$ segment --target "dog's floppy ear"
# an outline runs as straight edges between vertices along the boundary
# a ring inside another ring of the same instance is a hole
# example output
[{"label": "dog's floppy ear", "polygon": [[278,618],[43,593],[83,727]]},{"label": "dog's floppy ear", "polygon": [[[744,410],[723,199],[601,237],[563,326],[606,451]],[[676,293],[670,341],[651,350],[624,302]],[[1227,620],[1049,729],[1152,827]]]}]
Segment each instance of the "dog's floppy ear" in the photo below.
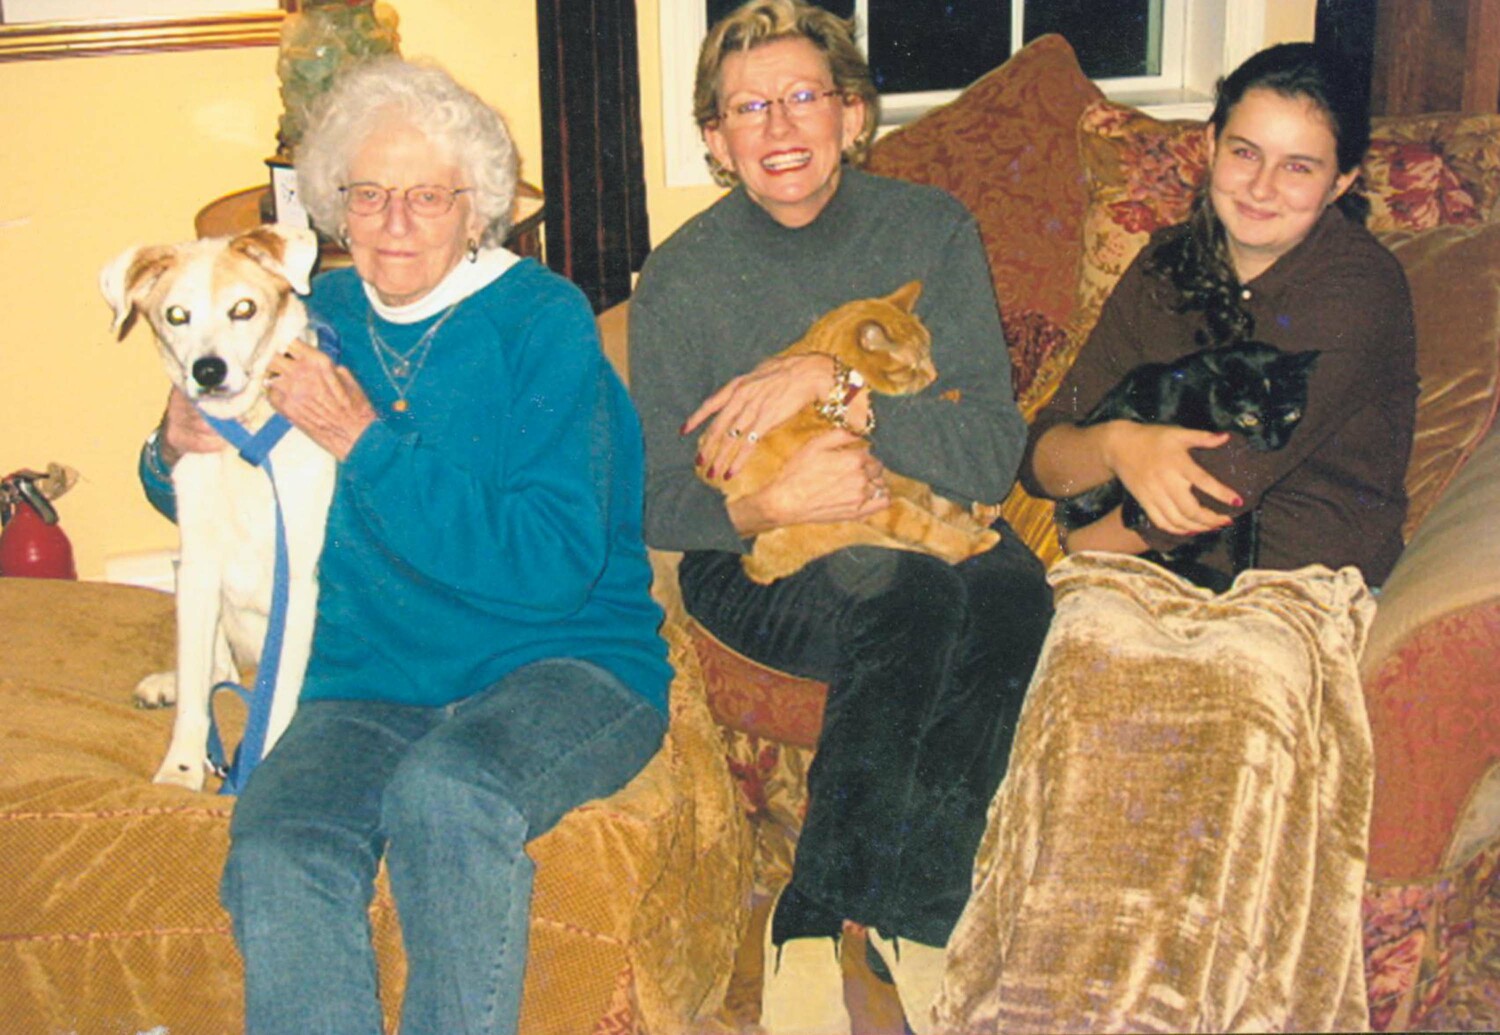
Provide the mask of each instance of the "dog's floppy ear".
[{"label": "dog's floppy ear", "polygon": [[137,246],[125,250],[100,271],[100,289],[114,312],[112,330],[119,339],[128,330],[137,307],[164,273],[176,262],[176,251],[169,246]]},{"label": "dog's floppy ear", "polygon": [[310,229],[280,224],[265,224],[234,238],[229,246],[269,271],[285,279],[298,294],[307,295],[310,289],[309,279],[318,254],[317,236]]}]

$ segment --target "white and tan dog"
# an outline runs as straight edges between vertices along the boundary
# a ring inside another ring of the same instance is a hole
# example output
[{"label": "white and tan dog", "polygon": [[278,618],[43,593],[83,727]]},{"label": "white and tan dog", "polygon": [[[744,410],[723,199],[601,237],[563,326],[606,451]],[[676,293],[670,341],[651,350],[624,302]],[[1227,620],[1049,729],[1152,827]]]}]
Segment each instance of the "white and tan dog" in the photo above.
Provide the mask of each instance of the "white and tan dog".
[{"label": "white and tan dog", "polygon": [[[137,310],[147,316],[172,383],[212,418],[237,421],[253,433],[274,415],[262,392],[267,364],[294,340],[317,342],[298,294],[306,294],[318,247],[312,231],[265,225],[238,236],[128,249],[101,271],[101,289],[115,312],[115,333],[123,335]],[[271,606],[275,552],[275,497],[266,473],[229,448],[216,453],[186,453],[172,470],[181,547],[176,600],[178,647],[176,672],[148,676],[135,689],[137,703],[149,707],[177,704],[173,735],[154,781],[201,790],[208,769],[209,699],[213,684],[259,662]],[[284,519],[289,580],[284,639],[265,748],[268,753],[293,715],[309,655],[317,596],[316,572],[335,475],[334,458],[293,427],[270,453]]]}]

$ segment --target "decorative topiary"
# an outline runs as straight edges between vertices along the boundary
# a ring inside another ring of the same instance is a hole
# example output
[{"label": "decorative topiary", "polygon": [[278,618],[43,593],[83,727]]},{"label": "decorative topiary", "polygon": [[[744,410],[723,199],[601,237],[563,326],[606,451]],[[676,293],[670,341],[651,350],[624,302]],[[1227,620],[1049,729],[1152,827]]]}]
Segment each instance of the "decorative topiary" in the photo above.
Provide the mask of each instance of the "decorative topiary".
[{"label": "decorative topiary", "polygon": [[391,5],[375,0],[304,0],[299,12],[286,16],[281,32],[278,72],[284,110],[278,126],[278,157],[289,160],[305,131],[311,107],[342,71],[354,64],[379,56],[399,53],[398,14]]}]

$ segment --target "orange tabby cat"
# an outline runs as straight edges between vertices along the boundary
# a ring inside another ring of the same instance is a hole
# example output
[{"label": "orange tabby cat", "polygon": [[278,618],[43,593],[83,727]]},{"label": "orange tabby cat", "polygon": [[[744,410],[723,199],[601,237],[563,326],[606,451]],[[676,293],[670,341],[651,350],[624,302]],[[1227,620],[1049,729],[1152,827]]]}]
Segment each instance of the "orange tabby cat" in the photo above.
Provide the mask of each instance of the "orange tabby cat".
[{"label": "orange tabby cat", "polygon": [[[974,518],[966,508],[934,493],[927,484],[887,471],[884,478],[892,500],[885,510],[859,521],[791,525],[760,533],[743,563],[747,576],[762,585],[791,574],[815,559],[854,544],[928,552],[953,564],[994,547],[1000,536]],[[884,298],[857,300],[838,307],[815,322],[802,339],[783,350],[782,355],[822,352],[837,358],[862,375],[871,391],[891,395],[913,394],[927,387],[936,379],[929,332],[912,311],[923,286],[914,280]],[[830,430],[831,423],[812,405],[766,433],[739,469],[730,478],[710,478],[700,464],[697,475],[732,501],[750,495],[772,481],[787,460],[811,439]]]}]

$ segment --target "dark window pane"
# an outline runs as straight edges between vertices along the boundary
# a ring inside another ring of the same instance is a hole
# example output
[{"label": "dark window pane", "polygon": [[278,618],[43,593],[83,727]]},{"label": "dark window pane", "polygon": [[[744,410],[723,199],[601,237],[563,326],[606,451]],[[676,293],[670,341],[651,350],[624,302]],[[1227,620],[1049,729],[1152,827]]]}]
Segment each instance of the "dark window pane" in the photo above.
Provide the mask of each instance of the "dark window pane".
[{"label": "dark window pane", "polygon": [[869,0],[868,52],[877,87],[883,94],[962,88],[1008,58],[1010,47],[1009,0]]},{"label": "dark window pane", "polygon": [[[706,0],[707,23],[710,27],[720,19],[740,6],[745,0]],[[819,6],[845,18],[853,17],[855,10],[855,0],[812,0],[815,6]]]},{"label": "dark window pane", "polygon": [[1024,38],[1028,42],[1046,33],[1058,33],[1066,37],[1076,52],[1083,71],[1092,78],[1113,78],[1160,74],[1160,0],[1028,0],[1025,7]]}]

